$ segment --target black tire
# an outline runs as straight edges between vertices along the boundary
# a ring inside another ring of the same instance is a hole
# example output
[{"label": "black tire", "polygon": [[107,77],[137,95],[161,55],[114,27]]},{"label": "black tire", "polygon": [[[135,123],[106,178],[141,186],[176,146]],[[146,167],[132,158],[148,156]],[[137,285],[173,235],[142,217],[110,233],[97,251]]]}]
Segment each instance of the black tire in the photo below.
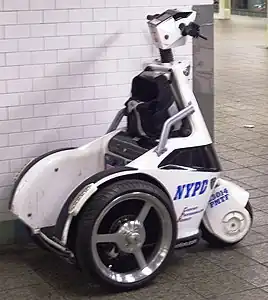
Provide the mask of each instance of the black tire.
[{"label": "black tire", "polygon": [[[76,149],[71,147],[70,147],[68,148],[62,148],[53,150],[43,154],[35,158],[28,163],[19,174],[14,183],[9,204],[9,209],[11,209],[12,200],[16,191],[17,188],[20,182],[28,171],[37,163],[43,159],[51,155],[62,151],[71,150]],[[39,247],[45,250],[49,250],[39,241],[40,240],[34,236],[36,235],[33,235],[31,230],[28,226],[26,229],[28,232],[33,242]]]},{"label": "black tire", "polygon": [[[208,231],[206,227],[202,221],[201,226],[202,238],[213,248],[223,248],[232,247],[234,246],[243,240],[244,238],[236,242],[232,243],[230,243],[223,241]],[[249,201],[245,207],[248,212],[249,212],[252,222],[253,222],[253,210],[251,205]]]},{"label": "black tire", "polygon": [[[172,204],[168,196],[159,188],[149,182],[133,179],[135,180],[122,180],[111,184],[105,187],[95,194],[92,197],[85,206],[79,217],[78,223],[76,243],[76,257],[79,265],[83,272],[101,285],[105,285],[107,289],[114,291],[124,291],[137,289],[146,285],[156,277],[164,268],[174,249],[177,232],[177,227],[176,218]],[[139,281],[132,283],[121,283],[111,279],[105,275],[98,266],[94,259],[92,249],[92,234],[95,223],[102,212],[112,201],[122,195],[130,193],[131,192],[142,192],[152,197],[156,197],[165,207],[168,212],[172,226],[172,241],[168,250],[168,253],[161,265],[150,275]]]}]

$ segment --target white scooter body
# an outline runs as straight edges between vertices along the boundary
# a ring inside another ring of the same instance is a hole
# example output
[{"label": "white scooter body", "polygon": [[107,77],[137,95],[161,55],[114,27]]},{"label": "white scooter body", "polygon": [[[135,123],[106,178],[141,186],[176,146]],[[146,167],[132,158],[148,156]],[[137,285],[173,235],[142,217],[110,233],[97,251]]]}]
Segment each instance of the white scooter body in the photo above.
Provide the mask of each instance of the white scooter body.
[{"label": "white scooter body", "polygon": [[[105,156],[110,151],[108,145],[112,138],[125,129],[117,129],[123,115],[119,113],[107,134],[79,148],[60,151],[49,155],[21,171],[23,175],[16,186],[10,204],[11,212],[27,225],[33,233],[39,235],[46,243],[63,252],[68,252],[68,241],[73,222],[85,205],[91,201],[91,197],[101,190],[103,184],[121,179],[133,178],[155,183],[168,195],[173,206],[177,220],[177,248],[193,245],[198,241],[201,223],[216,237],[227,243],[234,243],[245,237],[249,230],[252,222],[250,214],[246,208],[250,194],[236,185],[220,178],[220,165],[214,169],[199,169],[194,166],[170,166],[160,167],[165,158],[175,151],[197,147],[212,147],[212,141],[201,113],[197,102],[189,83],[189,64],[185,62],[155,63],[147,65],[155,72],[161,72],[172,75],[173,84],[180,94],[180,99],[176,98],[177,104],[183,105],[183,109],[168,119],[163,126],[162,133],[157,145],[132,161],[128,161],[122,166],[115,166],[112,172],[103,174],[107,167]],[[155,39],[154,41],[160,49],[168,49],[165,39],[160,37],[172,27],[176,32],[172,36],[173,46],[185,44],[185,38],[178,34],[178,26],[173,27],[174,19],[168,17],[168,24],[158,29],[162,23],[155,18],[149,26],[150,30]],[[172,125],[177,124],[187,117],[191,128],[191,134],[184,137],[168,138]],[[43,229],[52,228],[57,232],[54,236],[48,236]],[[185,18],[186,25],[195,19],[195,11],[189,18]],[[213,151],[214,159],[218,164],[216,155]]]},{"label": "white scooter body", "polygon": [[[178,221],[178,229],[177,236],[178,240],[193,236],[198,234],[200,224],[203,219],[211,232],[223,237],[224,233],[220,227],[219,216],[224,217],[229,211],[240,210],[248,217],[248,212],[244,208],[248,202],[249,194],[242,189],[219,178],[221,173],[209,172],[201,172],[193,169],[173,170],[164,170],[157,167],[173,150],[212,144],[212,142],[194,95],[191,89],[187,77],[182,73],[189,64],[184,63],[171,66],[178,82],[185,108],[190,102],[195,112],[188,117],[193,129],[192,133],[189,137],[172,138],[167,141],[166,150],[162,155],[158,156],[155,147],[127,165],[138,170],[122,172],[120,176],[131,174],[145,174],[151,176],[161,183],[168,193],[173,202]],[[66,201],[74,189],[85,180],[95,174],[105,169],[104,155],[108,152],[107,145],[111,138],[121,130],[115,130],[79,148],[55,153],[43,159],[31,167],[20,182],[13,197],[11,211],[35,232],[43,228],[55,226],[60,213]],[[209,199],[219,190],[223,190],[227,188],[229,194],[228,203],[219,203],[217,207],[209,205]],[[215,191],[215,184],[211,189],[210,182],[217,177],[217,191]],[[100,182],[108,181],[119,174],[115,174],[107,177]],[[179,186],[182,193],[174,200]],[[65,231],[62,241],[66,243],[67,239]],[[157,68],[157,64],[151,66]],[[97,187],[102,183],[96,183]]]}]

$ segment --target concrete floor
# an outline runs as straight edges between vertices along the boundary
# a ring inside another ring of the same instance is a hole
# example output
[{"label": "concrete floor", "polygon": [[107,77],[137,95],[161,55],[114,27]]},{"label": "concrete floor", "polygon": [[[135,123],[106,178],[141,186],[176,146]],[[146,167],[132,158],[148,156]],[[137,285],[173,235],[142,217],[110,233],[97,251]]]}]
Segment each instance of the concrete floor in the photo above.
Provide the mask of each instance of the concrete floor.
[{"label": "concrete floor", "polygon": [[[216,133],[216,145],[222,159],[225,175],[250,190],[252,203],[255,213],[254,227],[248,237],[235,249],[214,251],[208,248],[206,244],[202,243],[197,247],[175,253],[172,264],[167,270],[165,274],[161,274],[153,285],[144,289],[126,294],[114,295],[106,295],[99,287],[87,284],[79,272],[52,255],[32,248],[11,251],[0,254],[0,300],[23,299],[33,300],[38,299],[81,299],[119,299],[138,299],[145,297],[155,299],[180,299],[195,300],[208,299],[227,300],[268,299],[268,164],[268,50],[262,49],[263,39],[263,24],[261,20],[255,19],[251,21],[244,18],[236,18],[232,21],[216,21],[216,28]],[[251,124],[256,126],[252,129],[242,127]]]}]

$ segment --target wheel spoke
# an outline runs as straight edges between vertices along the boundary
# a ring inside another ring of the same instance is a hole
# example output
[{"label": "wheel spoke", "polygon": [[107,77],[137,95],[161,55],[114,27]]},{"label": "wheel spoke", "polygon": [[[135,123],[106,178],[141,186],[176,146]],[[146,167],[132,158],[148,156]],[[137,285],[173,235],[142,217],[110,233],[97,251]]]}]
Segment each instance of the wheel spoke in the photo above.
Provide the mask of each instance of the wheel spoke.
[{"label": "wheel spoke", "polygon": [[144,256],[142,250],[140,250],[136,252],[135,251],[134,255],[136,259],[140,269],[142,270],[143,269],[147,266],[147,264]]},{"label": "wheel spoke", "polygon": [[141,222],[142,223],[144,222],[148,215],[152,207],[152,205],[146,202],[145,203],[142,208],[137,218],[137,220]]},{"label": "wheel spoke", "polygon": [[114,243],[118,244],[119,243],[120,235],[118,233],[114,233],[112,234],[99,234],[97,235],[95,241],[96,239],[96,243]]}]

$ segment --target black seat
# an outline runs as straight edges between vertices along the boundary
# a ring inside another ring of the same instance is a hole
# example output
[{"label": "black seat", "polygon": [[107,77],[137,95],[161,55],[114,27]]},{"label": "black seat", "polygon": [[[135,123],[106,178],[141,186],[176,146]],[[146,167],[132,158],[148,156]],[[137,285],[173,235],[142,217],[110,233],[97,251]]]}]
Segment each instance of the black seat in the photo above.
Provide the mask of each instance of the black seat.
[{"label": "black seat", "polygon": [[147,137],[156,139],[160,136],[162,128],[166,120],[173,114],[178,112],[177,106],[168,80],[164,74],[158,73],[151,71],[144,71],[135,77],[132,82],[131,97],[126,103],[127,123],[127,128],[129,135],[137,137]]},{"label": "black seat", "polygon": [[136,138],[130,137],[128,133],[123,131],[122,131],[117,134],[109,141],[108,148],[109,152],[120,156],[131,161],[137,158],[143,154],[157,145],[157,143],[148,139],[144,138]]},{"label": "black seat", "polygon": [[142,137],[141,138],[135,137],[131,137],[127,132],[121,131],[111,138],[108,145],[108,151],[105,156],[105,161],[106,167],[123,166],[127,165],[130,162],[136,159],[157,145],[157,142],[153,141],[150,139]]}]

